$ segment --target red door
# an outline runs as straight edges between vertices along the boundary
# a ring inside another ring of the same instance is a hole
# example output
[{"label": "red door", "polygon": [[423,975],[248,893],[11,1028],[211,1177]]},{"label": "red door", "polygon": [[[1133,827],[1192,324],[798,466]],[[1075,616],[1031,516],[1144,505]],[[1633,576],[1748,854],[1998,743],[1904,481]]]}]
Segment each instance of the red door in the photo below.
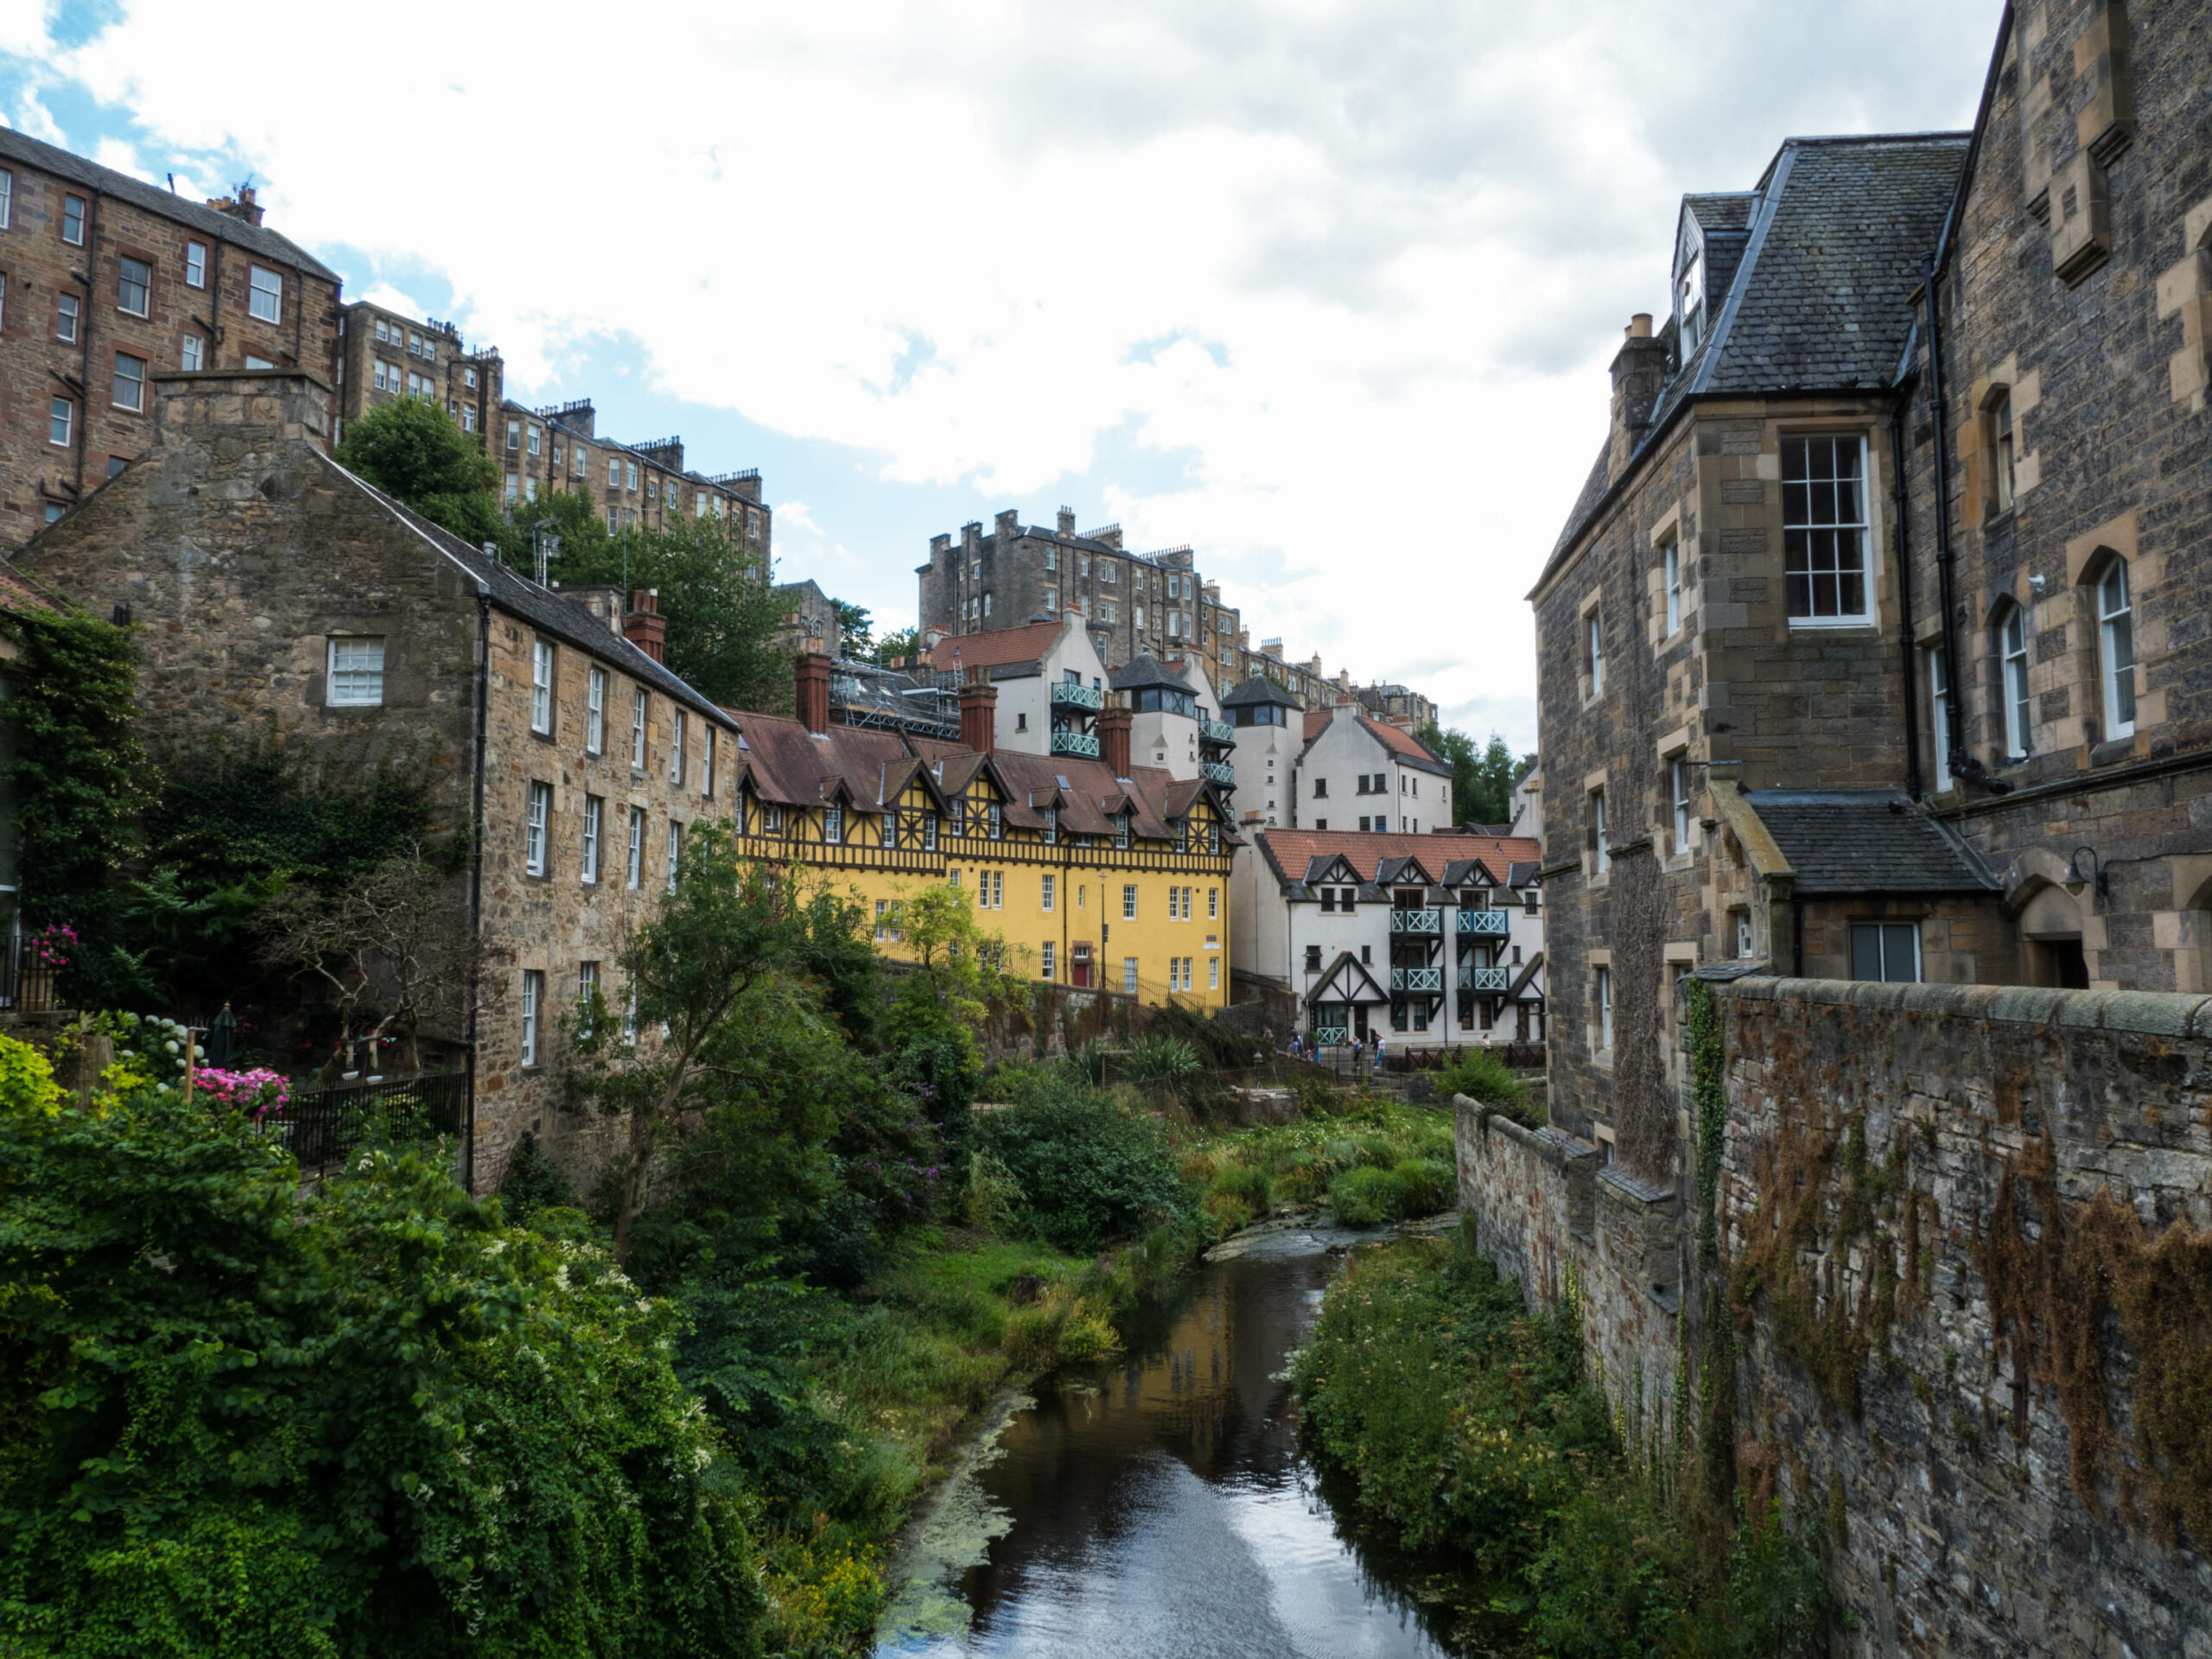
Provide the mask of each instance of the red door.
[{"label": "red door", "polygon": [[1071,946],[1071,985],[1077,988],[1087,988],[1090,986],[1091,950],[1088,943],[1077,943]]}]

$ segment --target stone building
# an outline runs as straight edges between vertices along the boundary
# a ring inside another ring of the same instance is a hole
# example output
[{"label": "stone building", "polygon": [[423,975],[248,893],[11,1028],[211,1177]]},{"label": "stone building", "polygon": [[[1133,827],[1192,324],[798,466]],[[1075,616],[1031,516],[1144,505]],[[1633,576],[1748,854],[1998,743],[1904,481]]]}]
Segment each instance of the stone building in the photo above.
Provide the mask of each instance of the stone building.
[{"label": "stone building", "polygon": [[633,529],[662,530],[684,519],[721,522],[753,551],[762,575],[772,569],[772,509],[763,501],[758,468],[709,475],[686,469],[683,442],[677,435],[632,444],[597,434],[595,410],[588,398],[537,410],[507,398],[494,410],[486,436],[489,452],[505,474],[501,499],[510,512],[549,491],[588,488],[612,533]]},{"label": "stone building", "polygon": [[413,318],[388,307],[365,301],[345,306],[340,313],[336,436],[342,442],[346,427],[368,411],[408,396],[438,404],[465,432],[480,434],[492,429],[493,415],[504,404],[504,360],[495,346],[468,349],[455,324]]},{"label": "stone building", "polygon": [[1400,1047],[1440,1047],[1469,1043],[1544,1040],[1543,924],[1537,883],[1538,850],[1533,840],[1468,835],[1261,830],[1238,852],[1236,877],[1234,954],[1239,974],[1297,996],[1302,1032],[1319,1046],[1360,1041],[1377,1033]]},{"label": "stone building", "polygon": [[88,497],[153,442],[154,376],[181,370],[293,368],[331,381],[337,372],[339,276],[264,223],[251,187],[223,200],[200,204],[10,130],[0,129],[0,545],[16,545]]},{"label": "stone building", "polygon": [[2105,988],[2212,992],[2212,42],[2201,14],[2155,5],[2053,0],[2012,8],[1993,58],[1963,187],[1925,257],[1935,268],[1933,319],[1924,302],[1907,360],[1908,509],[1903,551],[1910,576],[1910,693],[1893,705],[1891,745],[1908,752],[1904,783],[1973,846],[2002,884],[2004,916],[2019,946],[2012,976],[2027,983]]},{"label": "stone building", "polygon": [[1637,317],[1614,361],[1611,433],[1536,588],[1554,1013],[1554,1121],[1604,1139],[1617,1109],[1615,1063],[1663,1016],[1665,981],[1698,963],[1729,961],[1840,977],[2155,989],[2204,988],[2211,917],[2212,602],[2199,547],[2212,518],[2212,454],[2201,371],[2212,289],[2212,44],[2167,15],[2085,1],[2008,10],[1972,133],[1787,141],[1752,190],[1682,200],[1662,325]]},{"label": "stone building", "polygon": [[669,883],[690,827],[728,814],[741,761],[734,721],[661,664],[664,626],[645,597],[629,616],[613,589],[555,593],[521,578],[365,485],[327,456],[331,390],[308,375],[274,371],[162,375],[153,449],[18,554],[18,566],[100,614],[123,605],[143,632],[142,732],[160,766],[176,768],[220,747],[279,744],[314,778],[388,766],[423,785],[438,833],[469,833],[480,854],[452,893],[480,951],[483,977],[473,1027],[427,1033],[449,1053],[474,1039],[476,1100],[473,1168],[480,1189],[491,1185],[521,1133],[535,1129],[580,1170],[595,1164],[611,1134],[607,1122],[564,1109],[560,1016],[592,984],[619,1005],[616,957]]}]

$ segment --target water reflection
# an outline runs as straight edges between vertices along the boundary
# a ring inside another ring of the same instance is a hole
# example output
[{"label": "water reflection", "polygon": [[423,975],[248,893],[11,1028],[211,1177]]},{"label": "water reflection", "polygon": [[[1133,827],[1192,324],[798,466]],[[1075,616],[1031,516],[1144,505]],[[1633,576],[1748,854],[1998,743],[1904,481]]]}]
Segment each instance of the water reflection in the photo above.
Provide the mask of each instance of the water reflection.
[{"label": "water reflection", "polygon": [[1296,1452],[1294,1407],[1277,1374],[1304,1333],[1338,1262],[1311,1239],[1264,1255],[1209,1266],[1134,1332],[1125,1358],[1064,1377],[1009,1421],[996,1458],[976,1478],[1007,1522],[957,1582],[969,1618],[965,1630],[891,1638],[879,1655],[1114,1658],[1117,1656],[1312,1656],[1313,1659],[1383,1659],[1444,1654],[1387,1559],[1338,1522]]}]

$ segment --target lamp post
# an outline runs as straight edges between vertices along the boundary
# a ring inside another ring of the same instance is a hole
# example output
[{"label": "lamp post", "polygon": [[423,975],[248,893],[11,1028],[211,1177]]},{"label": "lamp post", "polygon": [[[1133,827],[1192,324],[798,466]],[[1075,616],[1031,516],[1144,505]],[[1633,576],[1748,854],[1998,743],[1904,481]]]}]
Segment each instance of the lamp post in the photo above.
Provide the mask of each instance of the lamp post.
[{"label": "lamp post", "polygon": [[[2095,850],[2086,845],[2074,849],[2063,885],[2069,894],[2077,898],[2087,889],[2092,889],[2100,897],[2109,897],[2108,877]],[[2089,861],[2089,869],[2085,873],[2081,863],[2085,855]]]}]

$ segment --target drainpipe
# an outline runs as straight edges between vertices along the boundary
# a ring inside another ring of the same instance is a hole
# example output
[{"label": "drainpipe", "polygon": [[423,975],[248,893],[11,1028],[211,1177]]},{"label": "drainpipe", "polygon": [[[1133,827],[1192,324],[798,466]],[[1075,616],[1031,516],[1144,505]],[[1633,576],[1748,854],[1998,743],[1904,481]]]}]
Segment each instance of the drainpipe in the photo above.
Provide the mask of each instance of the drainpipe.
[{"label": "drainpipe", "polygon": [[1923,292],[1929,324],[1929,391],[1932,414],[1936,550],[1943,639],[1948,667],[1946,700],[1949,712],[1953,772],[1972,775],[1981,771],[1965,750],[1958,692],[1963,666],[1955,646],[1955,603],[1953,585],[1953,556],[1949,531],[1948,412],[1943,385],[1943,357],[1936,265],[1932,258],[1926,267]]},{"label": "drainpipe", "polygon": [[[480,631],[475,721],[471,863],[470,931],[472,941],[481,947],[481,893],[484,854],[484,812],[492,601],[488,585],[479,584],[478,595]],[[476,1058],[479,1039],[477,1009],[480,999],[472,987],[466,1038],[471,1085],[471,1118],[468,1143],[465,1149],[465,1185],[472,1196],[474,1191],[474,1099],[477,1074]],[[476,972],[481,976],[481,959],[479,956]]]},{"label": "drainpipe", "polygon": [[1916,696],[1915,683],[1915,648],[1909,550],[1909,505],[1905,476],[1905,394],[1900,391],[1891,405],[1891,458],[1894,486],[1897,557],[1903,651],[1902,677],[1904,690],[1903,715],[1906,750],[1907,791],[1910,798],[1919,800],[1923,794],[1917,752]]},{"label": "drainpipe", "polygon": [[[102,195],[96,187],[89,191],[86,245],[85,248],[85,297],[80,330],[80,382],[74,478],[76,505],[83,501],[86,467],[92,413],[93,396],[91,370],[92,337],[100,309],[98,299],[99,211]],[[142,397],[151,397],[149,387],[142,389]]]}]

